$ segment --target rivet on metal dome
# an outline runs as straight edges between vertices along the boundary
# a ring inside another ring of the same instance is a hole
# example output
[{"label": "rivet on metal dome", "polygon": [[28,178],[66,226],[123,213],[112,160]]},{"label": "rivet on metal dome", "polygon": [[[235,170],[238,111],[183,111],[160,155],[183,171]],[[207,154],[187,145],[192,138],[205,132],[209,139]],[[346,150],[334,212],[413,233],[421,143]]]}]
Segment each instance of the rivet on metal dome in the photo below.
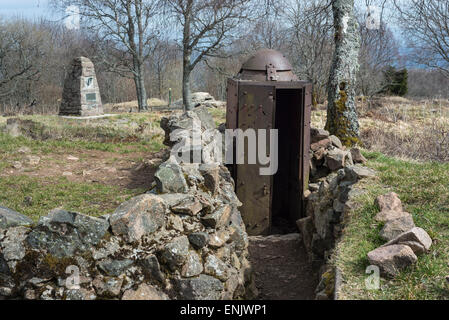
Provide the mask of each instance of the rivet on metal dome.
[{"label": "rivet on metal dome", "polygon": [[242,80],[265,81],[297,81],[298,79],[294,74],[290,63],[282,53],[278,51],[270,49],[263,49],[258,51],[244,63],[243,63],[239,73],[236,78]]}]

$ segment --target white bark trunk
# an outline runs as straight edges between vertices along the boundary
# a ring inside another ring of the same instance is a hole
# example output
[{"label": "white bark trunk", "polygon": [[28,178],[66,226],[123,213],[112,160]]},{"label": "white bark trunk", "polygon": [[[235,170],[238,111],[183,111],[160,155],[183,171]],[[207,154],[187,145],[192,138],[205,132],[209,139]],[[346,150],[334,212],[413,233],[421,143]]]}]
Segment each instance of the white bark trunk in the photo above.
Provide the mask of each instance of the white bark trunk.
[{"label": "white bark trunk", "polygon": [[333,0],[332,5],[334,18],[335,40],[335,50],[329,79],[328,92],[328,103],[326,128],[330,133],[335,135],[340,138],[345,145],[350,146],[359,143],[359,125],[355,105],[355,89],[356,75],[359,69],[358,58],[360,43],[359,27],[354,15],[354,0]]}]

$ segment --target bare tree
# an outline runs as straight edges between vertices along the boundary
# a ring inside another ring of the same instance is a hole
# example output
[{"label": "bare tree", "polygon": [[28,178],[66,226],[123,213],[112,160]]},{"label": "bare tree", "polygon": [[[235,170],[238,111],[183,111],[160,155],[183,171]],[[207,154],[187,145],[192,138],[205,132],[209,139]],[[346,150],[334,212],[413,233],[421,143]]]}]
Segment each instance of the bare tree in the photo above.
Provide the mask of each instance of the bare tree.
[{"label": "bare tree", "polygon": [[152,69],[155,76],[154,82],[156,85],[156,89],[157,95],[160,99],[164,99],[165,82],[166,82],[168,66],[171,61],[176,60],[179,56],[179,52],[176,44],[171,41],[167,40],[156,40],[154,43],[155,47],[151,56],[149,60]]},{"label": "bare tree", "polygon": [[427,66],[431,68],[439,70],[449,78],[449,2],[446,0],[412,0],[404,1],[394,0],[394,4],[398,14],[398,21],[408,42],[410,48],[412,52],[410,56],[413,61],[419,64]]},{"label": "bare tree", "polygon": [[154,19],[157,15],[159,7],[159,1],[147,0],[52,0],[54,5],[61,9],[65,9],[69,5],[74,5],[78,7],[83,20],[83,27],[92,32],[96,32],[101,39],[107,41],[110,48],[115,48],[115,52],[114,59],[107,55],[102,59],[104,64],[108,65],[110,70],[125,76],[131,75],[135,82],[139,111],[148,110],[146,89],[144,80],[145,68],[145,62],[148,58],[150,54],[148,50],[150,43],[155,39],[154,24]]},{"label": "bare tree", "polygon": [[192,71],[198,63],[208,57],[218,56],[222,48],[229,44],[237,29],[243,21],[249,17],[249,5],[252,0],[166,0],[169,12],[176,18],[176,22],[180,25],[182,30],[180,34],[183,57],[183,103],[186,110],[192,109],[190,79]]},{"label": "bare tree", "polygon": [[358,81],[357,82],[358,91],[365,96],[369,96],[370,97],[382,91],[384,83],[383,72],[387,66],[396,64],[399,60],[399,50],[398,45],[393,33],[385,24],[381,24],[379,30],[370,30],[362,26],[360,27],[361,41],[361,46],[359,56],[359,60],[360,68],[357,77]]},{"label": "bare tree", "polygon": [[[361,46],[359,53],[359,60],[360,68],[357,77],[357,93],[370,97],[382,91],[384,83],[383,71],[389,66],[397,64],[400,60],[398,41],[390,28],[390,22],[392,21],[391,10],[386,10],[387,6],[391,3],[387,0],[365,0],[357,3],[361,6],[356,8],[356,14],[360,27]],[[378,17],[370,16],[374,13],[369,11],[369,7],[375,7],[377,12]],[[369,29],[368,27],[370,18],[376,25]]]},{"label": "bare tree", "polygon": [[300,78],[313,82],[313,104],[315,105],[323,101],[329,76],[329,71],[332,59],[333,48],[332,33],[332,13],[330,5],[328,1],[316,0],[296,0],[289,6],[284,9],[286,20],[289,25],[288,32],[290,41],[288,49],[289,55],[296,72]]},{"label": "bare tree", "polygon": [[0,30],[0,97],[11,95],[16,91],[18,85],[26,81],[37,80],[40,72],[40,65],[38,60],[43,56],[42,40],[42,34],[33,31],[34,26],[21,20],[5,23],[1,23]]},{"label": "bare tree", "polygon": [[345,145],[349,146],[355,144],[359,141],[359,126],[358,119],[355,107],[355,98],[356,76],[359,68],[358,59],[360,44],[359,26],[354,15],[354,0],[335,0],[331,2],[334,19],[334,28],[335,50],[329,79],[328,90],[328,103],[326,128],[330,133],[335,135],[340,138]]}]

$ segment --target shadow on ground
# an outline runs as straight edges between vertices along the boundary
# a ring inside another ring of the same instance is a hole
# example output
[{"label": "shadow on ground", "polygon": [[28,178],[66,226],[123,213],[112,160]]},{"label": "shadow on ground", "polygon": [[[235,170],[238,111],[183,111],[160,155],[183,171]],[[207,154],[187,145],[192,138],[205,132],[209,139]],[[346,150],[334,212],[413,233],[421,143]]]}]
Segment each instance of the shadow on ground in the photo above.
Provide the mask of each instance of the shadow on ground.
[{"label": "shadow on ground", "polygon": [[250,237],[250,244],[249,248],[250,256],[250,260],[255,271],[256,285],[259,291],[258,299],[263,300],[311,300],[316,297],[314,291],[318,284],[318,272],[312,268],[308,260],[307,254],[298,233],[283,235],[273,235],[265,237],[259,236]]}]

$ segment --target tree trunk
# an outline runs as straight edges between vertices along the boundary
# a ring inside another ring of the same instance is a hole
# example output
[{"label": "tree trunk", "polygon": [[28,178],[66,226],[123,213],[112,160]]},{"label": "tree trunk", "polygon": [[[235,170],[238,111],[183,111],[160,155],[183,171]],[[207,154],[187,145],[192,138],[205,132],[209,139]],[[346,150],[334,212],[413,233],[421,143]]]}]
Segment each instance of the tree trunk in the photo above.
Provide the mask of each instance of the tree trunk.
[{"label": "tree trunk", "polygon": [[333,0],[332,5],[334,20],[335,38],[335,48],[328,86],[328,103],[326,129],[332,134],[340,138],[344,145],[349,146],[359,143],[359,126],[358,119],[355,107],[355,89],[356,75],[359,69],[358,58],[358,54],[360,47],[360,42],[359,27],[353,13],[354,7],[354,0]]},{"label": "tree trunk", "polygon": [[190,53],[186,52],[184,52],[183,63],[183,84],[182,88],[183,100],[184,109],[185,111],[192,110],[193,106],[191,100],[190,79],[191,72],[190,63]]},{"label": "tree trunk", "polygon": [[135,68],[134,68],[136,73],[134,77],[134,80],[136,88],[138,107],[139,112],[145,111],[148,110],[147,101],[147,96],[145,87],[144,78],[143,66],[137,62],[135,62]]}]

